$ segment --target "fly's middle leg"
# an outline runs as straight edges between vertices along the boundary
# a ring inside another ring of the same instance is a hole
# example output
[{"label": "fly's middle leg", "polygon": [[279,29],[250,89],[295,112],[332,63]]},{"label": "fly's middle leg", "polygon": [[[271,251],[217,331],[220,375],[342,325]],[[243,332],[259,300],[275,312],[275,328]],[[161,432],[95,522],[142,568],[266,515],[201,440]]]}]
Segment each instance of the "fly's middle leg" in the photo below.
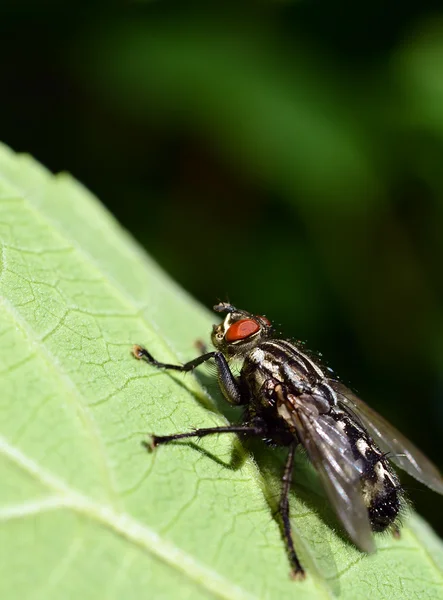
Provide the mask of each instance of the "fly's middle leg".
[{"label": "fly's middle leg", "polygon": [[235,433],[246,434],[254,436],[262,436],[264,432],[260,427],[252,425],[251,426],[245,425],[230,425],[226,426],[195,429],[189,432],[167,435],[162,436],[152,435],[150,443],[143,444],[151,450],[155,449],[157,446],[181,439],[192,438],[192,437],[201,438],[210,435],[224,433]]}]

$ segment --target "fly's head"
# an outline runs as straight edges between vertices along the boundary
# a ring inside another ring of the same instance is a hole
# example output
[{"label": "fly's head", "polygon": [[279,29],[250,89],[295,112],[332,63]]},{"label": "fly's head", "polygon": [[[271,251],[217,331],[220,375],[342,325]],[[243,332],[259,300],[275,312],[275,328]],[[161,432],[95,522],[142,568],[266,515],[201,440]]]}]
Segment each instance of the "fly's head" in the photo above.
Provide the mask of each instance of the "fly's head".
[{"label": "fly's head", "polygon": [[241,356],[247,354],[263,340],[270,337],[272,330],[271,322],[264,316],[253,315],[245,311],[236,308],[228,303],[220,303],[213,307],[215,312],[227,313],[223,322],[217,325],[214,325],[211,338],[214,347],[228,357]]}]

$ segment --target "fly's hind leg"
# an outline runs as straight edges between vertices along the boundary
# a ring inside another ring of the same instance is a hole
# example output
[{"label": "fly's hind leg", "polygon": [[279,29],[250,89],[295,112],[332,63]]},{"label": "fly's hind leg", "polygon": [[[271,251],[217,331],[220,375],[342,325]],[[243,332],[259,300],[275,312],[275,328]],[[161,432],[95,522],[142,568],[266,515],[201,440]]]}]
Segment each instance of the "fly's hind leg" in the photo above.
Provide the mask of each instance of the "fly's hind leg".
[{"label": "fly's hind leg", "polygon": [[305,572],[296,554],[293,539],[289,515],[289,494],[291,486],[295,452],[297,446],[297,442],[293,442],[290,447],[282,479],[282,488],[279,509],[283,527],[283,535],[286,546],[289,559],[291,566],[291,577],[295,580],[303,580],[305,577]]}]

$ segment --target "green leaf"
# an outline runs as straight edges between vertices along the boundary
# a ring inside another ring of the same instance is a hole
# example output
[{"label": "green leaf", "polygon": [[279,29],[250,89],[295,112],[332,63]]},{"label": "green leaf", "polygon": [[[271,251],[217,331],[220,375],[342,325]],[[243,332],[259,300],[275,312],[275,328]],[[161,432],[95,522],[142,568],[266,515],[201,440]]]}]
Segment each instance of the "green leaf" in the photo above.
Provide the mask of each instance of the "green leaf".
[{"label": "green leaf", "polygon": [[373,556],[363,555],[342,538],[310,467],[302,459],[296,463],[297,483],[290,502],[297,548],[309,574],[305,582],[292,582],[279,528],[271,513],[277,502],[281,456],[266,449],[254,450],[257,463],[233,435],[203,439],[198,446],[186,443],[166,446],[149,455],[141,445],[148,432],[165,433],[224,423],[219,396],[213,401],[195,375],[167,374],[132,359],[131,344],[143,343],[162,360],[183,360],[194,355],[193,340],[206,337],[214,319],[162,273],[88,191],[66,174],[54,176],[30,158],[0,147],[0,286],[0,371],[2,376],[0,450],[0,598],[64,599],[69,598],[222,598],[226,599],[269,598],[437,598],[443,591],[443,555],[441,542],[417,516],[408,517],[400,541],[388,536],[378,538],[379,551]]}]

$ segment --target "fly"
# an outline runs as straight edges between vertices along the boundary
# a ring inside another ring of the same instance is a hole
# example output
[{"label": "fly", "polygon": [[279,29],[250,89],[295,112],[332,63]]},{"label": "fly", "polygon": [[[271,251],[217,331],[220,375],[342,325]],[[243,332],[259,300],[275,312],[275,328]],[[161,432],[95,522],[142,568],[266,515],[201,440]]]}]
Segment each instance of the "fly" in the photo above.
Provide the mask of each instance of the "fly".
[{"label": "fly", "polygon": [[[435,466],[405,437],[342,384],[325,373],[321,366],[294,342],[277,337],[267,317],[253,315],[228,303],[218,303],[213,311],[227,314],[223,322],[213,326],[211,339],[216,351],[207,352],[183,365],[166,364],[155,360],[145,348],[137,345],[133,347],[133,355],[159,368],[187,372],[212,359],[217,367],[219,385],[225,398],[230,404],[245,407],[241,424],[199,429],[189,432],[160,436],[152,435],[151,448],[175,440],[224,433],[235,433],[247,436],[258,436],[270,444],[289,448],[283,475],[279,508],[283,535],[294,579],[304,579],[305,572],[296,554],[290,522],[288,497],[292,481],[295,450],[302,445],[317,472],[338,517],[357,548],[369,553],[375,550],[372,532],[397,531],[395,523],[404,503],[404,493],[397,475],[390,461],[438,493],[443,494],[443,478]],[[239,377],[234,376],[229,366],[232,359],[243,359]]]}]

